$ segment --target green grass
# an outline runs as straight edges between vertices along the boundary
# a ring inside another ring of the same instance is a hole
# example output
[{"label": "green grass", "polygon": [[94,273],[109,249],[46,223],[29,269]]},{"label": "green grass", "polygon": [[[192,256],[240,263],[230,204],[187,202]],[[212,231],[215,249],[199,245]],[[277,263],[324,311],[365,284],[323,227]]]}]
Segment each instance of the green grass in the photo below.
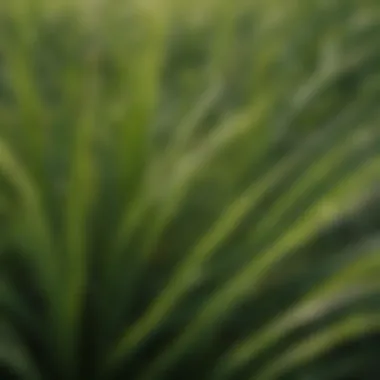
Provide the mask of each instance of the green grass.
[{"label": "green grass", "polygon": [[118,379],[156,380],[165,379],[347,379],[347,360],[351,363],[350,372],[356,379],[375,378],[379,375],[376,355],[379,351],[379,293],[378,198],[376,194],[380,165],[380,61],[378,36],[380,32],[380,3],[374,0],[244,1],[77,1],[17,0],[0,4],[0,378],[33,380]]}]

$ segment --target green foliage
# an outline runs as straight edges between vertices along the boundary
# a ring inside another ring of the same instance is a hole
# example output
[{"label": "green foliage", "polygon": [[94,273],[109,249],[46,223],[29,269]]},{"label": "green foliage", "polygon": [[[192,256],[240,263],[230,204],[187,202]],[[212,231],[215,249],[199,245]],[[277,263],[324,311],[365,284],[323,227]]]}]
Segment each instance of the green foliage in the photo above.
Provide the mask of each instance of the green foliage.
[{"label": "green foliage", "polygon": [[380,374],[376,355],[380,350],[378,211],[380,205],[376,192],[380,169],[380,54],[380,3],[376,0],[242,1],[123,1],[15,0],[0,3],[0,378],[33,380],[118,379],[156,380],[163,379],[322,379],[375,378]]}]

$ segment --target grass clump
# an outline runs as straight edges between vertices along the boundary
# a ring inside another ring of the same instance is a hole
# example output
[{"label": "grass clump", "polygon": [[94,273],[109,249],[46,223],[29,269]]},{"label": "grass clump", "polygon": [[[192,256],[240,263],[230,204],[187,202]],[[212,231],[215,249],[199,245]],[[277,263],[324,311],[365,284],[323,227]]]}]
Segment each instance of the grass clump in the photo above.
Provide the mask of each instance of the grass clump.
[{"label": "grass clump", "polygon": [[0,194],[1,198],[0,259],[0,379],[132,379],[145,380],[174,379],[346,379],[347,373],[362,379],[379,376],[377,363],[379,319],[378,199],[376,193],[380,164],[379,93],[380,89],[379,24],[380,11],[378,1],[255,1],[150,1],[142,2],[17,0],[0,4]]}]

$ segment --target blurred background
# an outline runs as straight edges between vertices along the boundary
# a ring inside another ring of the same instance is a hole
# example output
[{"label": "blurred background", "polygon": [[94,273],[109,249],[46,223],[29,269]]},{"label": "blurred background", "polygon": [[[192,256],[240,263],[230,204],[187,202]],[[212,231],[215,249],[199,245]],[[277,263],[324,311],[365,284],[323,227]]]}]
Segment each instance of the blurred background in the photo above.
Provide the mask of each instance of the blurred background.
[{"label": "blurred background", "polygon": [[100,379],[174,380],[198,378],[216,380],[372,380],[380,376],[380,256],[379,244],[380,214],[380,2],[376,0],[143,0],[14,0],[0,3],[0,379],[51,380]]}]

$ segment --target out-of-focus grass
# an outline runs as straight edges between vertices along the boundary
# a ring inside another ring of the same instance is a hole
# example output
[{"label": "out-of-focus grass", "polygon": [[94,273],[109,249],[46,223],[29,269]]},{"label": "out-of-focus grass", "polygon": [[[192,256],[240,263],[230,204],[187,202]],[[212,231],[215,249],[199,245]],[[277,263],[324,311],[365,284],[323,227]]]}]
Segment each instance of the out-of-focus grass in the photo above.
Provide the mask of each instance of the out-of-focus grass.
[{"label": "out-of-focus grass", "polygon": [[[380,349],[378,340],[379,272],[377,200],[374,189],[379,177],[379,119],[380,63],[379,59],[380,5],[377,1],[225,1],[79,1],[15,0],[0,4],[0,249],[0,379],[160,379],[271,379],[344,378],[343,358],[358,364],[349,370],[360,378],[378,376],[376,360],[364,361]],[[349,343],[363,343],[352,348]]]}]

